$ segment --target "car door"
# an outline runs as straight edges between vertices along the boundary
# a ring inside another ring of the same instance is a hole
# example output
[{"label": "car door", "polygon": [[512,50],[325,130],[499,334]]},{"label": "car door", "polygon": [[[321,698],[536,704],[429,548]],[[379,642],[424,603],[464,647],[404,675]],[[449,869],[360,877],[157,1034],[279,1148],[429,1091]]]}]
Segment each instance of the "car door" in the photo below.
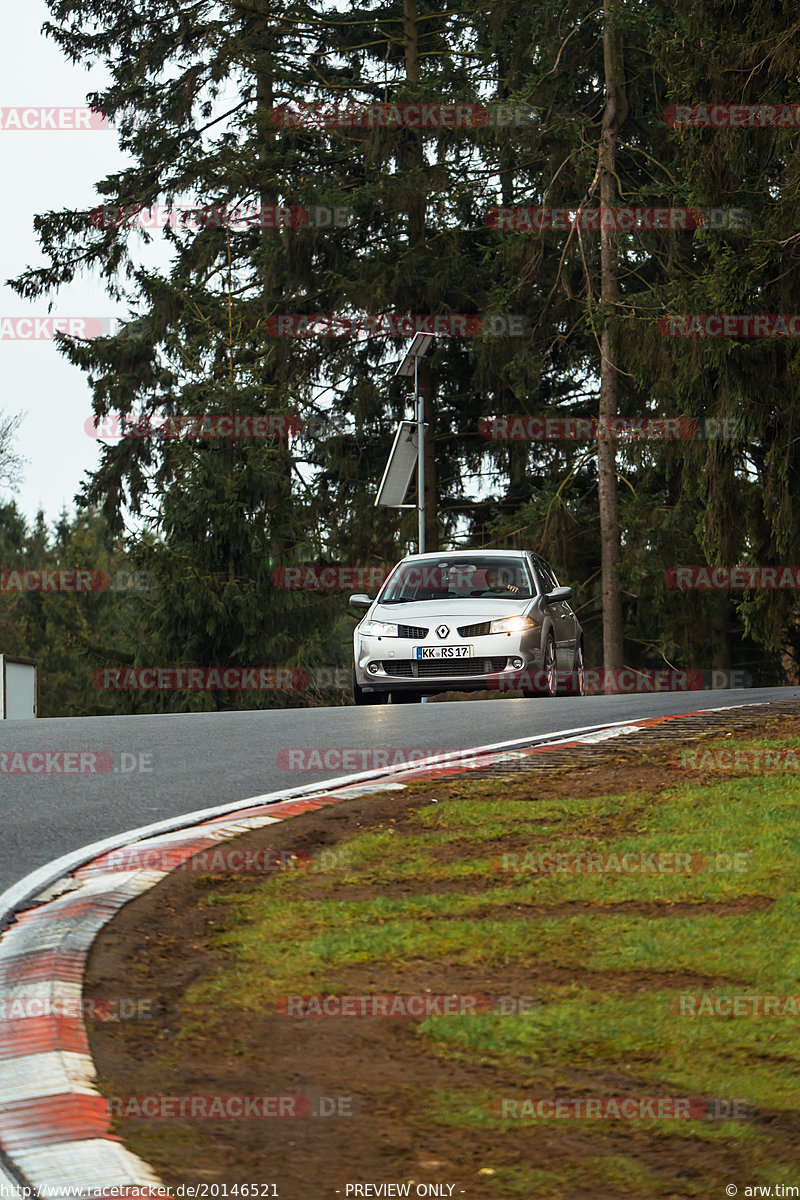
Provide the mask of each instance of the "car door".
[{"label": "car door", "polygon": [[[546,609],[553,625],[556,642],[557,666],[559,670],[572,670],[577,643],[577,620],[567,601],[557,601],[546,605]],[[537,556],[532,556],[543,592],[551,592],[560,586],[552,570],[546,562]]]}]

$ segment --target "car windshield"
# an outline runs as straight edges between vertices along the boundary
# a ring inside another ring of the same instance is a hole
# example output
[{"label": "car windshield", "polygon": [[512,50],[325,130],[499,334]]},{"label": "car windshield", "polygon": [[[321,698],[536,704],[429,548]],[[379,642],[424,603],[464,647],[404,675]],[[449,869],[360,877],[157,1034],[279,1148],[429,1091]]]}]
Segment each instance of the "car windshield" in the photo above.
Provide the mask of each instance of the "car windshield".
[{"label": "car windshield", "polygon": [[389,580],[378,598],[378,603],[393,604],[421,601],[480,597],[484,598],[529,599],[533,594],[532,583],[526,560],[522,558],[505,558],[476,555],[476,557],[452,559],[447,558],[413,561],[402,564]]}]

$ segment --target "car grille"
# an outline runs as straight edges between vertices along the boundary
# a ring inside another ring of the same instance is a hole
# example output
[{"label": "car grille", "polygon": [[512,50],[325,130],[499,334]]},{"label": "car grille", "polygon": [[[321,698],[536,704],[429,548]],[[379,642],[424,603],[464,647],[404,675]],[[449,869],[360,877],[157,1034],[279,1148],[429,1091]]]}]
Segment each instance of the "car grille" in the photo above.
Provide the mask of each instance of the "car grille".
[{"label": "car grille", "polygon": [[413,660],[385,661],[381,664],[385,672],[390,676],[411,678],[460,677],[478,676],[506,670],[507,656],[490,658],[478,657],[456,659],[412,661]]},{"label": "car grille", "polygon": [[400,624],[398,627],[398,637],[412,639],[424,640],[427,636],[429,631],[427,627],[422,627]]},{"label": "car grille", "polygon": [[463,638],[472,637],[478,637],[490,634],[491,621],[484,622],[458,627],[458,632]]},{"label": "car grille", "polygon": [[413,677],[414,673],[413,669],[413,665],[411,661],[384,661],[381,665],[383,669],[388,675],[398,677]]}]

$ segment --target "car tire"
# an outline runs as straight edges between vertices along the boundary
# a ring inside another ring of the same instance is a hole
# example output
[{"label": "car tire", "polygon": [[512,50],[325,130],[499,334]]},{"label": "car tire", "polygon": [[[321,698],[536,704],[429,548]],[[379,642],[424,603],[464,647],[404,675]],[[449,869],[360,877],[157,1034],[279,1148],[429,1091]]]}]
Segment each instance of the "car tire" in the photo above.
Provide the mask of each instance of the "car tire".
[{"label": "car tire", "polygon": [[386,693],[374,693],[366,692],[361,688],[356,679],[355,668],[353,668],[352,679],[353,698],[355,706],[385,704],[388,698]]},{"label": "car tire", "polygon": [[561,694],[568,696],[579,697],[584,697],[586,694],[586,684],[585,669],[583,653],[583,644],[580,643],[577,650],[569,684]]},{"label": "car tire", "polygon": [[541,671],[536,673],[541,679],[541,686],[523,688],[523,695],[528,697],[537,696],[553,697],[557,694],[558,678],[555,640],[551,632],[549,633],[545,643],[544,651],[542,657],[542,666]]}]

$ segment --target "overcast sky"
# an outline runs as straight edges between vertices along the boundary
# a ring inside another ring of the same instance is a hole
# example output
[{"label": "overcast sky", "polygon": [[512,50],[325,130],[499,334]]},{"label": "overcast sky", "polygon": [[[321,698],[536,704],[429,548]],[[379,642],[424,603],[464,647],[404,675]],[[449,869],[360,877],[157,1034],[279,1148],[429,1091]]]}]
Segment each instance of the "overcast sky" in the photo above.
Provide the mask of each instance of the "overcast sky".
[{"label": "overcast sky", "polygon": [[[64,359],[52,341],[8,338],[9,323],[0,324],[0,411],[25,414],[15,447],[27,459],[20,488],[0,490],[0,500],[13,499],[31,521],[40,507],[52,522],[65,504],[70,510],[84,472],[97,463],[97,443],[86,435],[83,424],[91,412],[90,390],[84,374]],[[89,209],[98,202],[93,183],[123,164],[114,129],[26,131],[8,127],[9,116],[5,111],[0,134],[4,188],[0,242],[1,318],[46,316],[50,297],[26,303],[4,281],[45,260],[38,249],[32,223],[36,213],[71,207]],[[87,73],[64,59],[54,43],[39,32],[49,13],[43,0],[27,0],[3,5],[4,35],[0,49],[0,104],[1,108],[85,107],[86,94],[104,84],[105,72],[100,68]],[[97,280],[86,277],[59,291],[52,314],[65,317],[124,317],[122,307],[108,297]]]}]

